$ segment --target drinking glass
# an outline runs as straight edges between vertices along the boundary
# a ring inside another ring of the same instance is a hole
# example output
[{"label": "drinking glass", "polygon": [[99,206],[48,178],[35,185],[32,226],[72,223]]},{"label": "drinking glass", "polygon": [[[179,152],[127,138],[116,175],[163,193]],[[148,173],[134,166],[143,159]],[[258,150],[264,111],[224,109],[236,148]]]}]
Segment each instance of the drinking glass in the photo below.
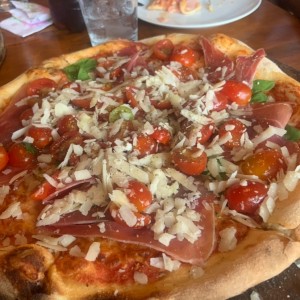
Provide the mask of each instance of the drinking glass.
[{"label": "drinking glass", "polygon": [[137,34],[138,30],[137,25],[137,0],[79,0],[79,2],[84,20],[86,25],[92,46],[97,45],[111,39],[116,39],[120,38],[132,40],[137,40]]}]

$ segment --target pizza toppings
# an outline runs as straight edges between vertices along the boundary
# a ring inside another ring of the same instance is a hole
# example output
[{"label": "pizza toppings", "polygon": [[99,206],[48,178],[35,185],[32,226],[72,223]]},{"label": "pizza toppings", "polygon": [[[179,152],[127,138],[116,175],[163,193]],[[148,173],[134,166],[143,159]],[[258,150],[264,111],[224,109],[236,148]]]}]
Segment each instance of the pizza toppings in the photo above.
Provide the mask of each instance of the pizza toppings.
[{"label": "pizza toppings", "polygon": [[[66,252],[89,262],[99,261],[106,255],[101,239],[148,249],[159,252],[149,259],[150,266],[173,272],[183,263],[203,265],[214,251],[224,252],[234,249],[250,227],[264,227],[277,199],[282,199],[295,188],[300,177],[297,165],[299,150],[296,143],[286,140],[286,127],[292,114],[292,106],[287,103],[277,103],[269,93],[275,83],[264,81],[252,81],[257,65],[264,56],[263,49],[234,60],[225,55],[208,40],[202,37],[197,45],[182,43],[176,45],[169,39],[160,40],[152,46],[130,47],[119,53],[108,53],[79,61],[63,70],[67,77],[60,83],[44,78],[31,82],[25,89],[27,95],[3,113],[4,119],[14,114],[21,106],[24,113],[17,128],[10,128],[10,140],[3,134],[3,144],[0,148],[0,169],[5,180],[0,193],[0,218],[4,220],[9,218],[26,219],[27,213],[26,201],[33,201],[36,211],[32,214],[37,228],[24,230],[25,235],[32,235],[42,245],[56,251]],[[32,176],[29,200],[16,202],[10,189],[21,193],[20,181],[26,180],[25,174]],[[151,278],[150,274],[140,269],[131,272],[131,279],[140,284],[147,284]],[[90,240],[89,247],[81,247],[81,240]]]}]

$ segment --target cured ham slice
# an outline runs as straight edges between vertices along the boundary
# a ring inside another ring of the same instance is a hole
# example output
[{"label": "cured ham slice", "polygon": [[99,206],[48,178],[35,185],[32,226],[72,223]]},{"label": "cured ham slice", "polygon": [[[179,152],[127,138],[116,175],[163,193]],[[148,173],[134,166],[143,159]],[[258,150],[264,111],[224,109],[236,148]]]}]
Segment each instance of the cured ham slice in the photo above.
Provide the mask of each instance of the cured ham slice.
[{"label": "cured ham slice", "polygon": [[234,73],[234,62],[227,56],[222,52],[213,46],[213,45],[207,38],[202,38],[200,42],[204,55],[205,63],[208,73],[208,77],[209,81],[214,82],[212,83],[218,82],[224,79],[228,79],[232,77]]},{"label": "cured ham slice", "polygon": [[262,48],[258,50],[249,56],[241,56],[237,57],[236,62],[232,61],[229,57],[219,50],[206,38],[202,38],[200,42],[204,53],[204,57],[206,66],[208,73],[208,80],[214,83],[223,80],[234,79],[240,82],[251,84],[258,65],[261,60],[265,57],[265,52]]},{"label": "cured ham slice", "polygon": [[290,104],[286,103],[282,103],[274,102],[275,103],[270,103],[253,105],[252,108],[252,114],[256,120],[265,121],[269,124],[279,128],[285,128],[285,127],[288,123],[293,112],[292,107]]},{"label": "cured ham slice", "polygon": [[235,79],[238,81],[250,83],[252,82],[255,72],[259,63],[265,56],[265,51],[262,49],[255,51],[252,55],[248,56],[241,56],[237,57],[236,61],[235,74]]},{"label": "cured ham slice", "polygon": [[[46,234],[68,234],[80,237],[103,237],[122,242],[136,244],[146,246],[163,252],[180,261],[193,264],[202,265],[212,252],[214,248],[215,244],[214,211],[212,205],[213,197],[207,197],[196,200],[197,204],[195,209],[201,216],[200,221],[195,222],[198,227],[201,231],[200,237],[193,243],[192,243],[185,239],[181,240],[175,238],[171,240],[169,246],[163,244],[154,238],[154,233],[150,228],[134,229],[120,224],[111,220],[105,220],[101,221],[98,219],[98,224],[96,224],[94,219],[93,223],[89,222],[87,225],[84,220],[87,217],[83,217],[82,221],[77,220],[75,225],[69,225],[71,220],[62,221],[52,226],[47,226],[39,227],[39,233]],[[104,230],[100,231],[99,224],[104,224]]]}]

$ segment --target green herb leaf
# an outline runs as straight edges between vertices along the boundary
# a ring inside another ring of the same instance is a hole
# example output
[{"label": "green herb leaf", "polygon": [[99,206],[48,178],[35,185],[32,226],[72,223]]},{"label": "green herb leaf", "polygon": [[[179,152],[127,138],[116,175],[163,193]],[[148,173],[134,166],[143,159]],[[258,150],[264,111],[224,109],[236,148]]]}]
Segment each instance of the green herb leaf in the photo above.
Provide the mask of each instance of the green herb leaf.
[{"label": "green herb leaf", "polygon": [[68,66],[63,69],[66,74],[67,75],[69,80],[74,81],[78,79],[83,81],[86,80],[91,79],[90,73],[95,69],[97,65],[97,61],[95,59],[87,58],[88,59],[83,59],[79,61],[78,62]]},{"label": "green herb leaf", "polygon": [[30,143],[24,142],[22,143],[27,152],[35,155],[37,153],[37,149]]},{"label": "green herb leaf", "polygon": [[275,85],[275,83],[274,81],[264,80],[255,80],[253,83],[252,91],[253,93],[254,94],[262,92],[266,92],[271,90]]},{"label": "green herb leaf", "polygon": [[300,139],[300,130],[292,126],[288,125],[285,128],[287,131],[285,135],[284,136],[287,140],[294,141],[299,141]]},{"label": "green herb leaf", "polygon": [[266,94],[262,93],[256,93],[258,94],[254,94],[251,99],[251,103],[263,103],[267,102],[268,98]]}]

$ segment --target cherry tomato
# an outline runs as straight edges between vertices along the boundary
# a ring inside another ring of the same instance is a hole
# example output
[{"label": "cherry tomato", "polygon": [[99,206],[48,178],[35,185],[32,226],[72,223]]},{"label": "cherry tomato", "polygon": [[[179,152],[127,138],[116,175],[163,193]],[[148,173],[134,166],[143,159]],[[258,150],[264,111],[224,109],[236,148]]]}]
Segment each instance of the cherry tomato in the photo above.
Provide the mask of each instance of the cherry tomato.
[{"label": "cherry tomato", "polygon": [[171,139],[171,133],[167,129],[160,126],[154,128],[154,132],[149,136],[151,137],[159,143],[165,145],[169,143]]},{"label": "cherry tomato", "polygon": [[71,100],[71,102],[75,107],[87,110],[90,110],[91,108],[91,102],[93,97],[93,93],[89,92],[87,92],[80,95],[79,95],[75,98]]},{"label": "cherry tomato", "polygon": [[6,150],[3,145],[0,145],[0,171],[1,171],[7,166],[9,159],[8,154]]},{"label": "cherry tomato", "polygon": [[177,45],[179,46],[175,46],[170,58],[170,61],[175,61],[180,63],[184,66],[186,67],[190,67],[196,62],[197,56],[195,51],[191,48],[187,46],[181,45]]},{"label": "cherry tomato", "polygon": [[128,185],[125,190],[125,192],[129,200],[132,204],[134,204],[138,211],[138,212],[142,212],[152,203],[153,199],[152,195],[150,191],[146,185],[138,181],[134,180],[130,181],[129,181]]},{"label": "cherry tomato", "polygon": [[236,119],[229,119],[224,122],[224,123],[220,125],[219,130],[219,134],[220,138],[224,137],[229,132],[231,135],[231,139],[224,144],[225,147],[229,149],[233,149],[235,147],[239,147],[241,144],[241,138],[243,134],[246,130],[246,126],[240,121]]},{"label": "cherry tomato", "polygon": [[251,215],[255,213],[267,194],[268,189],[266,185],[260,182],[250,181],[246,181],[242,183],[236,183],[227,188],[224,195],[228,202],[228,206],[230,209],[238,211],[238,212]]},{"label": "cherry tomato", "polygon": [[[33,200],[42,201],[56,191],[56,188],[47,181],[45,181],[32,193],[31,197]],[[59,173],[52,175],[52,178],[56,180],[57,180],[58,176]]]},{"label": "cherry tomato", "polygon": [[25,169],[29,169],[34,166],[37,162],[37,151],[35,147],[31,144],[27,143],[16,143],[12,144],[8,151],[9,163],[11,166],[20,168]]},{"label": "cherry tomato", "polygon": [[137,89],[135,87],[131,86],[127,86],[125,89],[125,96],[129,105],[134,108],[139,106],[138,101],[136,99],[136,95]]},{"label": "cherry tomato", "polygon": [[192,148],[180,148],[174,149],[171,153],[171,159],[176,169],[187,175],[190,175],[195,176],[199,175],[205,170],[207,163],[207,156],[205,152],[201,152],[201,150],[195,147],[190,147]]},{"label": "cherry tomato", "polygon": [[43,96],[47,95],[50,91],[56,88],[57,86],[56,82],[48,78],[40,78],[29,82],[29,83],[27,87],[27,96],[39,95]]},{"label": "cherry tomato", "polygon": [[167,39],[163,39],[159,41],[153,46],[153,53],[155,57],[161,60],[168,60],[170,57],[174,48],[173,42],[171,40]]},{"label": "cherry tomato", "polygon": [[285,172],[287,168],[286,164],[283,157],[282,153],[275,149],[267,149],[256,153],[250,156],[243,161],[240,165],[242,172],[247,175],[256,175],[261,179],[265,181],[275,179],[279,171],[283,170]]},{"label": "cherry tomato", "polygon": [[139,156],[139,157],[143,157],[147,155],[152,154],[157,152],[157,142],[151,137],[147,135],[142,134],[137,136],[136,143],[134,146],[134,150],[138,152]]},{"label": "cherry tomato", "polygon": [[203,125],[203,126],[200,130],[200,136],[197,140],[197,142],[201,144],[205,144],[210,138],[212,135],[214,131],[214,125],[212,124],[205,124],[207,125]]},{"label": "cherry tomato", "polygon": [[178,79],[182,82],[187,82],[187,81],[199,79],[199,76],[195,70],[188,67],[182,66],[179,69],[173,70],[172,71]]},{"label": "cherry tomato", "polygon": [[58,132],[61,136],[62,135],[67,132],[76,131],[80,130],[79,129],[78,127],[76,118],[72,115],[66,115],[64,116],[58,120],[57,124]]},{"label": "cherry tomato", "polygon": [[245,106],[250,102],[252,94],[251,88],[247,85],[241,82],[234,81],[228,80],[224,85],[221,91],[219,92],[221,93],[228,97],[229,101],[237,104],[240,106]]},{"label": "cherry tomato", "polygon": [[51,143],[53,139],[51,134],[52,130],[50,128],[42,127],[31,126],[28,131],[27,135],[33,138],[34,139],[33,144],[36,148],[41,149],[45,148],[46,147]]},{"label": "cherry tomato", "polygon": [[[63,134],[59,139],[53,142],[50,146],[50,152],[56,160],[56,161],[60,162],[64,160],[66,154],[71,144],[82,145],[83,145],[83,140],[84,140],[82,136],[79,132],[75,131],[68,131]],[[74,153],[73,152],[68,162],[68,165],[74,165],[79,161],[79,157]]]},{"label": "cherry tomato", "polygon": [[228,104],[228,97],[223,94],[220,92],[216,92],[215,95],[216,96],[213,107],[213,111],[217,111],[217,112],[222,110],[226,109],[226,108]]},{"label": "cherry tomato", "polygon": [[172,108],[172,105],[170,101],[166,99],[156,100],[151,99],[150,101],[153,106],[157,109],[161,110],[170,109]]},{"label": "cherry tomato", "polygon": [[20,114],[19,119],[21,122],[25,122],[30,120],[31,119],[33,115],[33,111],[32,108],[27,108],[29,109],[26,109]]},{"label": "cherry tomato", "polygon": [[[151,216],[149,215],[138,212],[132,212],[136,218],[136,223],[132,226],[129,228],[140,229],[150,224],[151,222]],[[113,219],[118,223],[123,225],[128,226],[128,225],[122,217],[120,212],[120,208],[115,204],[114,203],[110,203],[109,207],[110,213]]]}]

